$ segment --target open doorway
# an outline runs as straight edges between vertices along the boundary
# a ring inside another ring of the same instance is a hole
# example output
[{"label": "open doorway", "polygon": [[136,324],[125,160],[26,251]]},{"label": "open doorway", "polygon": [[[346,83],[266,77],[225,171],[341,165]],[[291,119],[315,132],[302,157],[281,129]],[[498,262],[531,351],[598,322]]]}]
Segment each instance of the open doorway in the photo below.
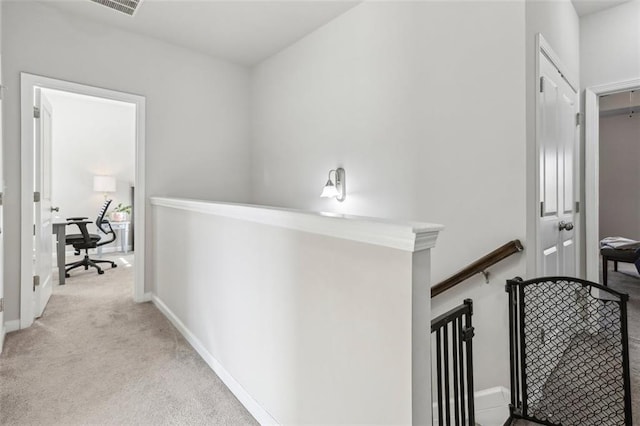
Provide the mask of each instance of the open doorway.
[{"label": "open doorway", "polygon": [[[21,309],[20,328],[26,328],[43,312],[49,297],[57,286],[89,274],[108,276],[109,269],[119,266],[133,269],[133,293],[135,302],[144,302],[144,97],[31,75],[22,73],[22,188]],[[81,225],[66,224],[69,217],[84,218],[88,232],[101,237],[99,245],[88,250],[65,244],[65,235],[82,233]],[[65,275],[64,264],[86,262]],[[105,220],[98,220],[102,212]],[[107,200],[112,202],[106,210]]]},{"label": "open doorway", "polygon": [[[86,224],[88,233],[101,237],[95,249],[88,250],[89,256],[67,243],[64,255],[57,255],[61,238],[54,242],[54,269],[58,268],[58,273],[53,275],[54,288],[84,274],[103,273],[111,266],[133,267],[134,263],[134,245],[132,217],[135,206],[135,151],[136,123],[135,104],[51,89],[41,89],[41,98],[51,110],[51,155],[47,159],[43,149],[41,165],[50,160],[51,173],[42,173],[43,178],[51,180],[48,185],[44,184],[40,202],[46,199],[45,192],[50,191],[52,219],[55,234],[65,226],[66,236],[80,233],[81,221],[67,221],[71,217],[84,218],[95,223]],[[96,227],[98,213],[107,205],[102,226]],[[41,119],[50,112],[41,111]],[[79,239],[80,247],[85,243]],[[65,248],[60,245],[60,253]]]},{"label": "open doorway", "polygon": [[[640,79],[636,79],[589,88],[585,90],[585,203],[586,279],[595,282],[601,282],[601,274],[602,264],[600,254],[600,242],[604,234],[612,233],[624,234],[635,233],[634,226],[629,225],[620,233],[620,218],[627,215],[629,208],[620,204],[622,196],[624,205],[637,203],[640,212],[640,199],[635,188],[625,191],[619,184],[638,169],[637,165],[631,170],[621,164],[616,164],[622,154],[625,162],[634,160],[633,155],[625,153],[621,143],[627,144],[631,142],[623,133],[633,132],[634,117],[630,117],[631,121],[626,121],[631,110],[631,104],[637,95],[632,94],[640,91]],[[619,132],[613,129],[623,124],[628,125],[626,130]],[[601,130],[606,131],[605,140],[601,142]],[[617,143],[622,151],[617,152],[613,144]],[[630,219],[637,221],[637,215]],[[623,235],[605,235],[609,236],[625,236]],[[626,140],[620,143],[620,138]],[[602,195],[602,190],[608,191]],[[607,149],[606,153],[600,150]],[[640,224],[637,231],[640,233]]]}]

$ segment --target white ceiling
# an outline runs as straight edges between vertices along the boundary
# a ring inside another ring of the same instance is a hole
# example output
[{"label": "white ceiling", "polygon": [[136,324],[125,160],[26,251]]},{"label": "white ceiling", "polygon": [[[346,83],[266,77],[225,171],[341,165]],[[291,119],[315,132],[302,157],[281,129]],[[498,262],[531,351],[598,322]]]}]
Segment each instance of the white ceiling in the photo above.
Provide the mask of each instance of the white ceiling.
[{"label": "white ceiling", "polygon": [[358,4],[362,0],[310,0],[284,1],[262,0],[257,1],[237,0],[224,1],[214,0],[144,0],[133,18],[88,0],[43,0],[47,4],[90,20],[97,21],[156,38],[194,50],[245,65],[253,65],[285,48],[333,19]]},{"label": "white ceiling", "polygon": [[631,0],[571,0],[578,15],[582,16],[601,11],[622,4]]}]

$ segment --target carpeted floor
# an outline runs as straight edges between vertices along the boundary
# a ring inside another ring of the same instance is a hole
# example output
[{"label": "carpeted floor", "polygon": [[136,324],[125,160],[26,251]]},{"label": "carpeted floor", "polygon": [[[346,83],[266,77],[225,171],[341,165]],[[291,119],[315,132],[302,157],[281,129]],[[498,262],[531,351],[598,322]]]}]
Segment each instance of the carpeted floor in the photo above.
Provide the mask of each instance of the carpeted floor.
[{"label": "carpeted floor", "polygon": [[0,425],[107,424],[257,424],[253,418],[178,332],[151,303],[135,304],[132,299],[133,279],[133,255],[113,257],[120,266],[114,269],[105,268],[105,275],[99,275],[92,271],[73,272],[65,285],[56,288],[43,316],[31,328],[7,334],[4,350],[0,358]]}]

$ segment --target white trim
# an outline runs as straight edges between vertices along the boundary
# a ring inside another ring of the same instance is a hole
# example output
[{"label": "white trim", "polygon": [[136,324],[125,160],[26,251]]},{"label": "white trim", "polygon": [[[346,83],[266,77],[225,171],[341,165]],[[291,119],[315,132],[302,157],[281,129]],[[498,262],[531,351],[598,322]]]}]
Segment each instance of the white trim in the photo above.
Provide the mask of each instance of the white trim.
[{"label": "white trim", "polygon": [[5,332],[8,333],[20,330],[20,320],[14,320],[10,321],[6,321],[4,325],[5,329]]},{"label": "white trim", "polygon": [[[576,94],[579,92],[577,81],[564,65],[557,54],[553,50],[541,33],[537,33],[536,38],[536,52],[540,52],[544,54],[560,72],[562,76]],[[539,58],[536,58],[536,75],[539,81]]]},{"label": "white trim", "polygon": [[202,200],[156,197],[150,197],[151,205],[183,210],[253,222],[295,230],[383,246],[411,252],[415,252],[433,248],[439,232],[443,229],[442,225],[414,222],[397,222],[375,218],[328,213],[320,213],[297,210],[254,205],[206,201]]},{"label": "white trim", "polygon": [[4,345],[4,342],[6,334],[6,328],[3,324],[0,329],[0,354],[2,353]]},{"label": "white trim", "polygon": [[142,297],[141,303],[142,302],[151,302],[153,299],[153,293],[151,292],[146,292]]},{"label": "white trim", "polygon": [[277,425],[279,424],[242,386],[205,347],[200,341],[182,322],[168,307],[159,297],[152,295],[152,301],[154,304],[177,329],[230,390],[256,420],[262,425]]},{"label": "white trim", "polygon": [[146,212],[145,185],[145,115],[145,97],[137,95],[24,73],[21,73],[21,217],[20,288],[20,328],[28,328],[34,321],[32,289],[32,254],[33,246],[32,231],[32,221],[22,219],[33,217],[32,189],[33,185],[33,144],[34,136],[32,120],[32,112],[35,87],[59,90],[114,100],[136,104],[136,176],[135,205],[136,213],[134,233],[136,244],[136,253],[134,289],[134,301],[143,302],[145,283],[145,216]]},{"label": "white trim", "polygon": [[[127,246],[127,252],[122,252],[119,244],[116,246],[110,246],[112,247],[106,246],[102,247],[102,254],[110,254],[114,253],[119,254],[126,256],[129,255],[134,254],[131,244]],[[96,249],[90,249],[88,253],[92,256],[100,256]],[[65,256],[75,256],[75,251],[73,250],[65,250]],[[56,255],[54,252],[53,257],[54,261],[55,259],[54,265],[54,269],[57,261]]]},{"label": "white trim", "polygon": [[586,279],[595,282],[600,282],[599,267],[600,263],[599,256],[599,97],[601,96],[640,88],[640,78],[591,87],[585,89],[585,190],[584,211],[590,213],[585,215],[586,275]]}]

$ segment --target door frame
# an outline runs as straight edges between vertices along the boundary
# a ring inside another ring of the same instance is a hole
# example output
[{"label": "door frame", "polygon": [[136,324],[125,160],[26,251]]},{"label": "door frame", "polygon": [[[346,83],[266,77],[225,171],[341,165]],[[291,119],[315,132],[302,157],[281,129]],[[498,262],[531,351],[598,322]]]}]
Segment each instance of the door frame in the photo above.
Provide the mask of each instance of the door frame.
[{"label": "door frame", "polygon": [[[576,78],[571,74],[541,33],[537,33],[535,40],[536,45],[535,52],[534,107],[535,125],[534,144],[535,148],[533,165],[535,180],[533,184],[534,192],[529,200],[534,200],[532,215],[533,219],[532,229],[534,234],[528,240],[529,249],[527,262],[536,277],[542,274],[542,260],[538,253],[541,246],[539,214],[541,201],[540,194],[540,156],[541,142],[540,138],[542,125],[540,115],[541,105],[539,93],[541,73],[541,66],[540,55],[545,55],[558,71],[576,94],[576,99],[579,103],[579,89]],[[574,218],[575,230],[574,236],[576,243],[575,261],[576,271],[580,271],[582,238],[579,231],[582,224],[581,213],[582,209],[578,212],[574,207]],[[579,202],[580,188],[580,151],[579,153],[580,143],[577,143],[574,155],[574,202]]]},{"label": "door frame", "polygon": [[600,96],[623,92],[635,89],[640,90],[640,78],[622,81],[585,88],[585,201],[585,237],[586,279],[595,282],[600,282],[599,268],[600,264],[599,239],[599,137],[599,100]]},{"label": "door frame", "polygon": [[21,207],[20,242],[20,329],[27,328],[34,322],[32,281],[33,225],[32,220],[34,209],[33,197],[34,149],[33,104],[35,87],[58,90],[136,104],[135,186],[136,184],[135,199],[134,236],[136,243],[134,270],[134,301],[139,303],[150,300],[149,294],[145,294],[145,225],[146,203],[145,172],[145,118],[146,98],[143,96],[30,74],[22,72],[21,77]]}]

